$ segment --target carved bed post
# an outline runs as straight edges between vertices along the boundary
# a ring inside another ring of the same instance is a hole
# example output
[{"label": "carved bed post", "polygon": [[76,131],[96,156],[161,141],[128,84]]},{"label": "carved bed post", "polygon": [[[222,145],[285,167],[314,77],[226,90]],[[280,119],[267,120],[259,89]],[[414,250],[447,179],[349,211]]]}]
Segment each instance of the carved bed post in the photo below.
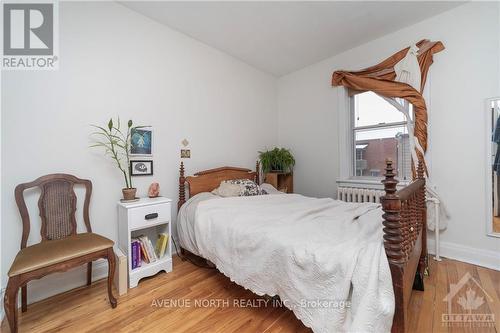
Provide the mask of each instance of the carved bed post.
[{"label": "carved bed post", "polygon": [[393,169],[391,160],[386,160],[386,169],[385,178],[382,182],[386,193],[382,198],[384,224],[384,246],[390,263],[401,264],[405,262],[404,254],[404,250],[402,246],[403,239],[401,233],[400,215],[401,207],[401,202],[399,198],[396,194],[396,187],[398,182],[395,178],[394,169]]},{"label": "carved bed post", "polygon": [[178,211],[185,202],[185,186],[184,167],[183,162],[181,161],[179,173],[179,192]]},{"label": "carved bed post", "polygon": [[[418,193],[417,198],[418,203],[417,204],[420,211],[422,224],[422,231],[421,229],[422,237],[422,250],[418,270],[421,276],[422,281],[424,274],[428,267],[427,230],[427,218],[426,195],[426,186],[424,182],[424,185]],[[418,164],[417,173],[417,178],[423,180],[425,183],[424,167],[422,160],[419,160]]]},{"label": "carved bed post", "polygon": [[256,177],[255,181],[259,186],[260,184],[260,164],[258,159],[256,162]]},{"label": "carved bed post", "polygon": [[392,166],[392,161],[388,159],[386,162],[386,168],[385,179],[382,181],[386,194],[381,198],[382,208],[384,212],[383,217],[384,245],[386,254],[388,259],[392,277],[395,297],[395,310],[392,329],[392,333],[399,332],[405,332],[406,328],[407,316],[404,297],[404,266],[407,259],[404,253],[400,212],[401,210],[401,201],[396,193],[396,186],[398,182],[395,178],[394,170]]}]

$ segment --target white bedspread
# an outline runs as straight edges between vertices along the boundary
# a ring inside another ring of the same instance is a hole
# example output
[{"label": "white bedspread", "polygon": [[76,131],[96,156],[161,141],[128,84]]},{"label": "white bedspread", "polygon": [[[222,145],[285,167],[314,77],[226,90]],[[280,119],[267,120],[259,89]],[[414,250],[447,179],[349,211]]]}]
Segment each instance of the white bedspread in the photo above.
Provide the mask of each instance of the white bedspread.
[{"label": "white bedspread", "polygon": [[[390,332],[394,310],[394,297],[390,271],[382,241],[381,205],[370,204],[347,203],[330,199],[316,199],[294,194],[215,199],[199,202],[196,211],[195,228],[195,242],[201,255],[216,264],[217,268],[235,282],[259,295],[279,295],[284,304],[293,311],[300,320],[316,332]],[[342,306],[347,301],[352,303],[351,307]]]},{"label": "white bedspread", "polygon": [[197,208],[200,202],[207,200],[215,199],[220,197],[211,193],[207,192],[202,192],[192,197],[186,202],[184,204],[179,211],[176,225],[177,227],[177,232],[181,246],[185,249],[196,255],[200,255],[199,251],[196,244],[194,226]]}]

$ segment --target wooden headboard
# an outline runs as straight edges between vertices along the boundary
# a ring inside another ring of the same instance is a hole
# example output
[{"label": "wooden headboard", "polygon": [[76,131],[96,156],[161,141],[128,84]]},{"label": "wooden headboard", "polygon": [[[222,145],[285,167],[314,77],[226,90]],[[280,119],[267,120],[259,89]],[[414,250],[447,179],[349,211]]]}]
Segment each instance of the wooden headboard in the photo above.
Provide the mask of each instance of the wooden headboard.
[{"label": "wooden headboard", "polygon": [[184,166],[182,161],[180,166],[179,189],[179,194],[178,209],[186,202],[186,182],[189,187],[189,196],[191,197],[202,192],[210,192],[219,186],[222,181],[236,179],[251,179],[258,183],[259,183],[259,162],[256,163],[256,171],[244,168],[226,166],[202,171],[196,173],[192,176],[185,177],[184,172]]}]

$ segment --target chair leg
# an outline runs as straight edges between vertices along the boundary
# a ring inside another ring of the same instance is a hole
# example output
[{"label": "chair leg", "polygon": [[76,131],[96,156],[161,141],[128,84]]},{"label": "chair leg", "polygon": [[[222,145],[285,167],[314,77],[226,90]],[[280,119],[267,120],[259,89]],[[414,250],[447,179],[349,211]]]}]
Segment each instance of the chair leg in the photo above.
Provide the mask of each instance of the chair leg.
[{"label": "chair leg", "polygon": [[18,333],[18,320],[17,297],[19,289],[19,276],[12,277],[14,278],[9,278],[4,297],[4,308],[6,316],[10,329],[11,333]]},{"label": "chair leg", "polygon": [[22,312],[26,312],[27,310],[27,284],[21,288],[21,296]]},{"label": "chair leg", "polygon": [[115,256],[114,252],[112,248],[109,248],[108,251],[107,255],[108,267],[108,286],[107,284],[108,291],[108,295],[110,303],[112,308],[115,308],[117,305],[117,301],[112,292],[112,287],[114,278],[115,270]]},{"label": "chair leg", "polygon": [[87,286],[90,286],[92,282],[92,262],[89,262],[87,265]]}]

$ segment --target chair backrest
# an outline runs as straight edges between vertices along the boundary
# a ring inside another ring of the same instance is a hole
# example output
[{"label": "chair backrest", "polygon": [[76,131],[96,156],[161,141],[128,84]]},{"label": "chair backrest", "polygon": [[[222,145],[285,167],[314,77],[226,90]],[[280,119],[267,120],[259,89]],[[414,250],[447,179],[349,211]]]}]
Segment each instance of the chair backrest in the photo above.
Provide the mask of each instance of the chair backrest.
[{"label": "chair backrest", "polygon": [[85,199],[83,209],[83,217],[87,232],[91,232],[91,228],[89,216],[89,207],[92,188],[92,184],[90,180],[81,179],[69,174],[50,174],[40,177],[32,182],[20,184],[15,188],[15,198],[22,219],[23,227],[23,231],[21,243],[21,249],[26,247],[28,238],[30,231],[30,219],[23,192],[29,188],[39,187],[41,191],[38,204],[41,220],[41,241],[60,239],[76,234],[77,227],[75,213],[76,209],[77,197],[74,191],[74,184],[85,185]]}]

